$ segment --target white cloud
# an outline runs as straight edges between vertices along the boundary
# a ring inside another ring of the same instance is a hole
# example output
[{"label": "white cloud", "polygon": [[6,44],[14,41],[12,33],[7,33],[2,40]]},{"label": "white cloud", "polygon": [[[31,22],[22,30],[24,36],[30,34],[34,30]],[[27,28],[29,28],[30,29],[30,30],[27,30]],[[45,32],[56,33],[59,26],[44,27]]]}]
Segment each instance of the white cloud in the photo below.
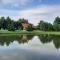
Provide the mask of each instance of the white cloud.
[{"label": "white cloud", "polygon": [[53,22],[55,17],[58,16],[60,16],[60,5],[55,5],[53,6],[41,6],[34,8],[26,10],[14,11],[16,10],[0,10],[0,16],[8,16],[12,17],[16,20],[19,18],[24,18],[29,20],[29,22],[34,23],[32,24],[37,25],[37,23],[41,20],[48,21],[49,22]]},{"label": "white cloud", "polygon": [[44,20],[52,23],[53,22],[55,17],[58,16],[60,16],[60,7],[59,9],[60,6],[43,6],[35,8],[32,9],[20,11],[19,15],[21,16],[19,17],[25,17],[23,18],[29,19],[30,22],[36,24],[41,20]]}]

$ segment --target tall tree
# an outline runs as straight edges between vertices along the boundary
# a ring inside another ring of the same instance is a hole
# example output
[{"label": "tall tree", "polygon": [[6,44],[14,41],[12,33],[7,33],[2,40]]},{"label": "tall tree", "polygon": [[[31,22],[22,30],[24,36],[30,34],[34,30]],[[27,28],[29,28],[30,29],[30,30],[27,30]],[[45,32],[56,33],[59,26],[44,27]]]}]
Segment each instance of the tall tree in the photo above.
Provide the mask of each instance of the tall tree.
[{"label": "tall tree", "polygon": [[32,24],[29,24],[28,28],[25,30],[29,31],[33,31],[33,29]]},{"label": "tall tree", "polygon": [[1,17],[0,20],[0,27],[4,29],[6,29],[7,25],[6,26],[7,23],[5,18],[3,17]]},{"label": "tall tree", "polygon": [[12,20],[11,19],[9,16],[6,18],[7,24],[7,29],[10,31],[15,31],[14,25],[14,21]]},{"label": "tall tree", "polygon": [[43,31],[52,31],[53,29],[53,27],[51,23],[45,22],[44,21],[40,21],[39,25],[38,26],[39,29]]},{"label": "tall tree", "polygon": [[53,23],[53,27],[55,31],[60,31],[60,18],[58,17],[56,17]]},{"label": "tall tree", "polygon": [[18,27],[21,31],[23,29],[22,22],[26,21],[24,20],[26,19],[20,19],[16,22],[18,22]]}]

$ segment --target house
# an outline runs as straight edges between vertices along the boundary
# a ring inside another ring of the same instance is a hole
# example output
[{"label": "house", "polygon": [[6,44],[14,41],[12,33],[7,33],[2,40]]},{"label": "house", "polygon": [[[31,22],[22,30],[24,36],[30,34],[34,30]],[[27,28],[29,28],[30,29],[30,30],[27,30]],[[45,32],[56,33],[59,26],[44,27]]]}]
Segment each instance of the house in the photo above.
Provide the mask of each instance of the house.
[{"label": "house", "polygon": [[37,26],[33,26],[35,25],[29,23],[28,20],[24,20],[23,22],[22,20],[22,24],[23,30],[27,30],[29,27],[30,25],[32,29],[35,30],[37,29]]},{"label": "house", "polygon": [[23,30],[26,30],[27,29],[29,25],[28,20],[25,20],[22,22]]}]

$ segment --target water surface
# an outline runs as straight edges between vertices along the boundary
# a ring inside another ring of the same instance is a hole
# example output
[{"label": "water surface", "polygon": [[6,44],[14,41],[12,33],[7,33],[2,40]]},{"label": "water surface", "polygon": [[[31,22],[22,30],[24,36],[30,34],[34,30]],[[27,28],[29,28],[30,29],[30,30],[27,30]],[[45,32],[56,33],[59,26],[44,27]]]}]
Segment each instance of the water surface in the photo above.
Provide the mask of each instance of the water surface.
[{"label": "water surface", "polygon": [[60,60],[60,36],[56,36],[42,35],[37,36],[31,35],[20,35],[18,36],[0,36],[0,60]]}]

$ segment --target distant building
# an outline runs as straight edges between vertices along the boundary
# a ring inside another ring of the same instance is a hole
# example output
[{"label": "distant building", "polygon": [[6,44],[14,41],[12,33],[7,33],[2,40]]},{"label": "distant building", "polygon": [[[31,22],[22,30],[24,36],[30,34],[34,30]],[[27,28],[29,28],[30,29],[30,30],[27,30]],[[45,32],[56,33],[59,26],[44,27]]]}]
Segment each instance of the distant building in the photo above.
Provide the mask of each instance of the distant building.
[{"label": "distant building", "polygon": [[34,30],[38,29],[37,28],[37,26],[34,26],[34,25],[29,23],[28,20],[24,20],[23,22],[22,20],[22,24],[23,30],[27,30],[27,29],[31,24],[32,26],[31,28]]},{"label": "distant building", "polygon": [[29,25],[28,20],[25,20],[22,22],[23,30],[26,30],[27,29]]}]

